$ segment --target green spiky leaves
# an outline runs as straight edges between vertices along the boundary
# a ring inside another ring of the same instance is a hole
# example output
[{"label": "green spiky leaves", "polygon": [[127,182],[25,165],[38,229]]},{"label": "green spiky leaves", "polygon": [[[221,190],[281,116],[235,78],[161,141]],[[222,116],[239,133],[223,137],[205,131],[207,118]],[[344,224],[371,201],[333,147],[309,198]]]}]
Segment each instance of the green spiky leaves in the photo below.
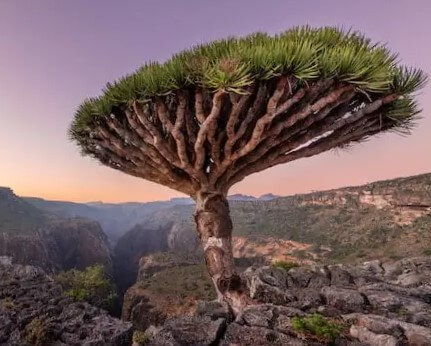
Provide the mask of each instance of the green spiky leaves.
[{"label": "green spiky leaves", "polygon": [[[394,92],[404,95],[411,94],[422,88],[427,78],[421,70],[397,66],[397,56],[389,51],[384,45],[373,43],[359,33],[330,27],[316,29],[306,26],[294,28],[275,36],[259,33],[240,38],[231,38],[197,46],[177,54],[163,64],[152,62],[144,65],[133,73],[107,85],[100,97],[86,100],[78,109],[70,131],[71,137],[77,139],[89,124],[100,116],[108,116],[113,108],[129,104],[135,100],[143,101],[155,95],[160,95],[191,86],[197,86],[211,90],[224,90],[228,92],[242,93],[244,88],[252,84],[257,80],[267,80],[283,74],[291,75],[301,83],[306,84],[318,79],[329,78],[350,83],[365,93],[385,93]],[[400,108],[391,112],[406,113],[409,109],[399,102]]]}]

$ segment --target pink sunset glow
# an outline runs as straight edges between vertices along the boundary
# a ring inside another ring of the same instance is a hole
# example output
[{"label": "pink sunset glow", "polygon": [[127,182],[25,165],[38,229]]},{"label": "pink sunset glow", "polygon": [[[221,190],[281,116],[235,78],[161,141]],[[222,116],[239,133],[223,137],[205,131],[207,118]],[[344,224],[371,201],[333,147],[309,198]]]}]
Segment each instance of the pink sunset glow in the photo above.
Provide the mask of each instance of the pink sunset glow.
[{"label": "pink sunset glow", "polygon": [[[181,195],[175,191],[107,168],[88,158],[81,157],[78,148],[68,139],[67,130],[76,108],[85,97],[97,95],[105,84],[133,70],[144,62],[150,60],[164,61],[172,54],[191,45],[231,35],[242,35],[257,31],[275,33],[296,25],[309,24],[313,26],[335,25],[359,30],[376,41],[385,41],[392,50],[398,52],[403,63],[431,72],[431,24],[429,17],[431,2],[426,0],[402,1],[302,1],[166,1],[129,1],[81,0],[67,1],[47,0],[41,1],[1,0],[0,8],[0,186],[9,186],[19,195],[77,201],[99,200],[109,202],[159,200]],[[235,186],[231,192],[258,195],[269,192],[284,195],[365,183],[370,181],[431,172],[431,82],[418,98],[423,109],[422,118],[411,136],[404,137],[394,134],[385,134],[346,151],[332,152],[280,166],[249,177]]]}]

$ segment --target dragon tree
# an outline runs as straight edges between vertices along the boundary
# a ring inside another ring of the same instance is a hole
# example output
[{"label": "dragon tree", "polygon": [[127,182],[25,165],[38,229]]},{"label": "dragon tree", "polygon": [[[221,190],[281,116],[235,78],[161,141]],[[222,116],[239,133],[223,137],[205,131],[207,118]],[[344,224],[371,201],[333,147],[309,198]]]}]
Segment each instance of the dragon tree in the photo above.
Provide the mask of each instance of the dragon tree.
[{"label": "dragon tree", "polygon": [[277,165],[312,156],[336,148],[344,148],[380,133],[392,131],[409,134],[419,111],[414,94],[424,85],[426,77],[421,70],[400,65],[397,56],[384,45],[372,42],[360,33],[331,28],[298,27],[274,36],[260,33],[240,38],[230,38],[196,46],[175,55],[164,63],[149,62],[133,73],[106,85],[100,97],[86,99],[78,109],[70,128],[70,136],[79,145],[83,154],[93,157],[105,165],[128,174],[167,186],[192,197],[196,201],[195,219],[208,270],[220,300],[226,301],[236,313],[250,302],[245,287],[235,270],[231,246],[232,226],[227,199],[229,188],[249,175]]}]

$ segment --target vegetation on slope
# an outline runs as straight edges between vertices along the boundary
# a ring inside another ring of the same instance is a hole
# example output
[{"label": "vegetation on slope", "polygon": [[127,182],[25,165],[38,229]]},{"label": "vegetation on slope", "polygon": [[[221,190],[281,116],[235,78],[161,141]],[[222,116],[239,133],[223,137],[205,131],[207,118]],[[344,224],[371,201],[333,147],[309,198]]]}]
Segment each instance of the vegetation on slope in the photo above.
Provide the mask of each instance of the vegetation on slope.
[{"label": "vegetation on slope", "polygon": [[0,187],[0,232],[32,232],[36,228],[42,225],[48,220],[48,216],[46,213],[20,198],[15,195],[11,189]]},{"label": "vegetation on slope", "polygon": [[157,302],[157,306],[169,315],[175,315],[183,313],[190,313],[194,308],[197,300],[204,300],[206,301],[216,299],[216,294],[206,268],[204,264],[192,264],[194,265],[176,266],[160,271],[144,281],[138,282],[139,287],[145,290],[146,294],[151,297],[152,301]]},{"label": "vegetation on slope", "polygon": [[[280,198],[269,201],[230,201],[231,213],[234,225],[234,235],[257,239],[261,237],[270,237],[294,240],[299,242],[313,244],[313,250],[317,252],[323,247],[329,246],[332,250],[329,254],[331,260],[364,260],[371,257],[394,258],[406,256],[422,255],[431,248],[431,213],[427,210],[431,209],[431,173],[417,176],[371,183],[366,185]],[[193,232],[192,206],[177,206],[152,215],[147,222],[156,225],[161,222],[179,222],[183,227],[187,227]],[[360,200],[371,195],[379,199],[381,195],[392,202],[380,207]],[[404,224],[397,222],[410,208],[413,212],[418,211],[423,214]],[[305,252],[296,255],[304,256]]]},{"label": "vegetation on slope", "polygon": [[56,280],[65,288],[65,294],[69,297],[76,301],[86,301],[94,305],[112,312],[114,310],[117,299],[117,295],[115,286],[108,277],[103,266],[99,265],[93,265],[81,271],[74,269],[60,273],[56,276]]}]

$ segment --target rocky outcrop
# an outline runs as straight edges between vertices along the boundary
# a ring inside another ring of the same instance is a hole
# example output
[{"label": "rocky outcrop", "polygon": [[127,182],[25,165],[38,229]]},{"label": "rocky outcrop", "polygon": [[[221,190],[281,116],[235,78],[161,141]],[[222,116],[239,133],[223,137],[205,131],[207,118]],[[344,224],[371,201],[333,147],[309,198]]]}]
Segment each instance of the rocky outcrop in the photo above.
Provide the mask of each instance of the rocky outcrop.
[{"label": "rocky outcrop", "polygon": [[108,272],[112,273],[112,267],[113,267],[111,254],[106,237],[97,222],[83,219],[54,219],[44,223],[42,226],[27,232],[0,232],[0,255],[12,257],[14,263],[27,264],[41,267],[48,272],[56,272],[62,270],[67,270],[73,268],[81,269],[94,264],[102,264]]},{"label": "rocky outcrop", "polygon": [[123,292],[135,282],[138,271],[138,266],[140,258],[151,253],[168,250],[168,244],[167,237],[172,225],[166,225],[162,227],[157,227],[153,228],[142,225],[137,225],[120,238],[114,249],[115,263],[115,275],[117,284],[119,288]]},{"label": "rocky outcrop", "polygon": [[75,303],[64,296],[61,287],[57,284],[40,268],[26,265],[13,265],[1,260],[0,267],[0,345],[16,346],[39,345],[73,345],[78,346],[83,345],[92,346],[101,345],[124,346],[130,345],[132,336],[132,328],[130,323],[123,322],[110,316],[104,311],[85,303]]},{"label": "rocky outcrop", "polygon": [[[199,269],[203,269],[201,264],[203,260],[202,256],[193,252],[189,254],[185,253],[177,253],[167,252],[165,253],[158,253],[145,256],[140,259],[137,283],[129,288],[124,295],[122,314],[122,319],[126,321],[131,321],[135,327],[140,330],[144,330],[149,326],[153,324],[161,324],[171,313],[174,309],[178,313],[185,313],[193,307],[184,308],[189,297],[183,296],[175,302],[171,302],[171,297],[162,293],[160,297],[149,285],[151,279],[159,274],[171,281],[176,279],[164,272],[172,268],[186,268],[190,267],[195,268],[200,264]],[[196,283],[192,278],[189,289],[189,294],[196,293]],[[179,287],[185,284],[182,282],[175,282]],[[183,290],[187,291],[188,287],[184,287]],[[192,305],[192,300],[188,302]],[[170,306],[169,310],[166,305]],[[211,284],[208,279],[209,286]]]},{"label": "rocky outcrop", "polygon": [[341,265],[300,267],[287,270],[268,267],[250,268],[243,273],[250,290],[250,296],[261,303],[247,307],[235,320],[227,307],[215,302],[199,304],[193,317],[168,319],[162,326],[148,328],[146,332],[149,341],[146,345],[170,346],[189,345],[242,345],[326,345],[324,338],[314,335],[312,331],[299,330],[295,319],[303,319],[312,314],[319,314],[322,318],[337,324],[339,329],[338,334],[331,342],[335,345],[392,346],[431,346],[431,257],[405,259],[395,262],[382,263],[378,261],[367,262],[357,266]]}]

